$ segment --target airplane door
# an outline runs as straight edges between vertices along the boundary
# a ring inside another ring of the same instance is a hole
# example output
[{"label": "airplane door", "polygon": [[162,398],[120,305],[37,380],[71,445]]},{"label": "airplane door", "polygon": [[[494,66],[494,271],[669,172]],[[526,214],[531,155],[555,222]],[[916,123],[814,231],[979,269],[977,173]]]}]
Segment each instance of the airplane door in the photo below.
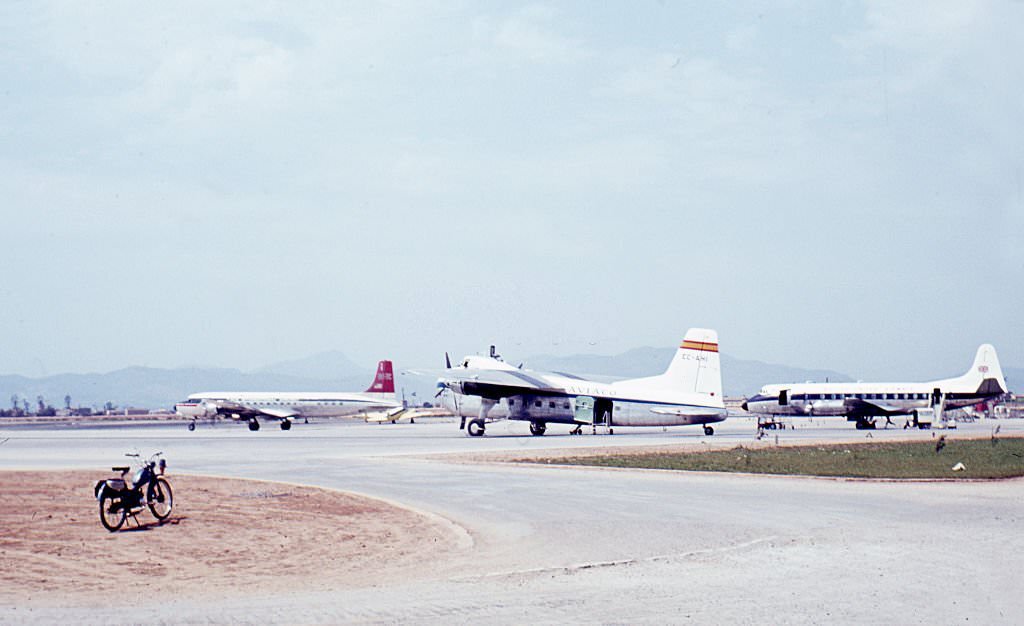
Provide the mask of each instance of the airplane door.
[{"label": "airplane door", "polygon": [[577,396],[574,401],[574,414],[573,418],[576,423],[589,424],[594,424],[595,406],[595,398],[587,396]]},{"label": "airplane door", "polygon": [[594,424],[606,424],[610,426],[610,422],[613,409],[613,404],[611,400],[603,398],[601,399],[597,399],[594,404]]},{"label": "airplane door", "polygon": [[789,402],[789,390],[784,389],[779,392],[779,400],[778,402],[780,406],[788,406]]}]

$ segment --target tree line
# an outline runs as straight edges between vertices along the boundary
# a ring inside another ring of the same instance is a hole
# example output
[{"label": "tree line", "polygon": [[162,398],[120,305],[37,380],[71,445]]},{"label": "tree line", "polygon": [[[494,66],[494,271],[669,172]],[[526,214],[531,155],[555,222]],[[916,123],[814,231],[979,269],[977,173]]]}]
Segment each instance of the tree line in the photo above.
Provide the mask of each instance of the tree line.
[{"label": "tree line", "polygon": [[[88,416],[93,414],[94,410],[90,407],[72,407],[72,399],[70,395],[65,395],[63,409],[59,410],[45,401],[42,395],[37,396],[34,408],[27,398],[23,398],[16,394],[12,394],[10,398],[10,409],[0,409],[0,417],[21,417],[30,416],[49,417],[61,414],[75,416]],[[102,411],[110,412],[119,408],[113,403],[109,401],[103,405]]]}]

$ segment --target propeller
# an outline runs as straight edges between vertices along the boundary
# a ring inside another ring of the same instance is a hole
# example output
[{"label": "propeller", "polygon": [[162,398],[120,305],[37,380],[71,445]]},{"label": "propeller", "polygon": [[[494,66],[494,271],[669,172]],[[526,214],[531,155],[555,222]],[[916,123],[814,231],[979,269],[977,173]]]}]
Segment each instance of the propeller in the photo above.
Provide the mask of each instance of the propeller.
[{"label": "propeller", "polygon": [[[453,391],[452,396],[453,404],[455,408],[455,412],[460,416],[460,430],[464,430],[466,421],[466,418],[461,413],[458,400],[458,394]],[[451,391],[450,387],[448,383],[444,381],[439,381],[438,384],[439,389],[434,398],[439,398],[446,391]],[[445,355],[445,369],[452,369],[452,366],[449,353],[446,350]]]}]

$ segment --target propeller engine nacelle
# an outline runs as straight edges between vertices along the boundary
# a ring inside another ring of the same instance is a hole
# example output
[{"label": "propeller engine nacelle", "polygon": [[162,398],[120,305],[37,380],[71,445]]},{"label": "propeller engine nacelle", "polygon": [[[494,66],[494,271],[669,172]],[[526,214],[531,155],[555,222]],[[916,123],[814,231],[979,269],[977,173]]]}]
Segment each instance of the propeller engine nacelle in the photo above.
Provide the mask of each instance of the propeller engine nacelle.
[{"label": "propeller engine nacelle", "polygon": [[204,401],[188,400],[175,405],[175,411],[180,415],[195,418],[202,418],[211,417],[217,415],[218,409],[217,403],[210,401]]},{"label": "propeller engine nacelle", "polygon": [[439,379],[436,385],[437,391],[434,397],[439,397],[446,391],[451,391],[457,394],[463,394],[464,390],[462,381],[456,381],[444,379]]}]

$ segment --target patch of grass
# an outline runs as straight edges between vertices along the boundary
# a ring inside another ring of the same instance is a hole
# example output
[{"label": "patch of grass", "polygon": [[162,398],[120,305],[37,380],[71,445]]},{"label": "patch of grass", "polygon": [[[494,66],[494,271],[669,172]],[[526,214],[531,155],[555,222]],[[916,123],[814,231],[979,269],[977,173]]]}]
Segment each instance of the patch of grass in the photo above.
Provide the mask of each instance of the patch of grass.
[{"label": "patch of grass", "polygon": [[[530,462],[551,464],[656,469],[871,478],[907,478],[914,479],[949,478],[974,479],[1024,477],[1024,437],[993,439],[949,439],[941,450],[936,450],[937,441],[873,443],[745,448],[741,446],[726,450],[667,453],[616,454],[537,459],[529,459]],[[958,462],[964,465],[964,471],[951,471]]]}]

